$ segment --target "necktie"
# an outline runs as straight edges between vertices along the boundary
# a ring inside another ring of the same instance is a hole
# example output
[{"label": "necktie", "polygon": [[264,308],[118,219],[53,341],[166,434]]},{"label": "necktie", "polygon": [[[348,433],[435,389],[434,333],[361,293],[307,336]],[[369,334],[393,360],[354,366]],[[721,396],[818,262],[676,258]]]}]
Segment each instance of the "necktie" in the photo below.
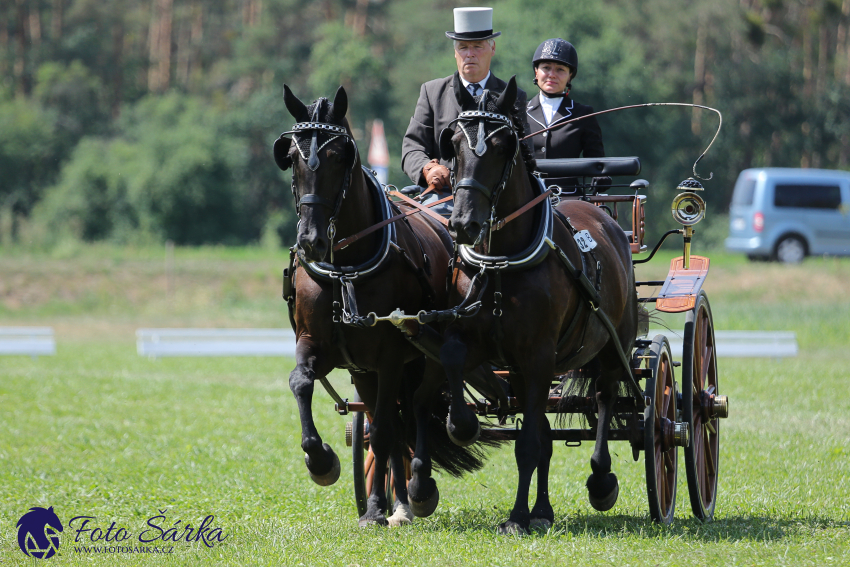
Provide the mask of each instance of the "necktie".
[{"label": "necktie", "polygon": [[480,93],[481,87],[479,83],[470,83],[468,88],[473,96],[478,96]]}]

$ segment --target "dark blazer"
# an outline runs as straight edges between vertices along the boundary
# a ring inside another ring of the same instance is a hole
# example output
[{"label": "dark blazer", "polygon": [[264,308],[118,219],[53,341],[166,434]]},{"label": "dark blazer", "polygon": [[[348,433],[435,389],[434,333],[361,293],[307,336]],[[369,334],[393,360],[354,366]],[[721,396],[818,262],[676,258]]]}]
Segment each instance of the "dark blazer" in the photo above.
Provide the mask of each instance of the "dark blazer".
[{"label": "dark blazer", "polygon": [[[577,158],[584,157],[588,158],[605,156],[600,127],[595,117],[578,121],[532,137],[535,159]],[[573,101],[569,96],[565,96],[555,114],[552,122],[549,126],[578,117],[593,113],[593,108]],[[540,101],[540,93],[528,103],[527,110],[532,133],[547,127]],[[545,178],[546,185],[554,184],[564,188],[575,186],[579,181],[575,178]]]},{"label": "dark blazer", "polygon": [[[402,147],[402,168],[414,184],[422,186],[427,185],[422,175],[422,168],[431,159],[440,158],[440,163],[448,167],[452,166],[449,161],[441,158],[439,148],[439,136],[443,129],[458,116],[461,110],[454,93],[454,82],[461,79],[456,71],[452,76],[430,81],[422,85],[414,114],[404,137]],[[528,120],[525,114],[527,94],[519,88],[516,106],[521,114],[525,132],[529,132]],[[502,92],[506,86],[506,82],[499,79],[492,74],[483,87],[493,92]]]},{"label": "dark blazer", "polygon": [[[534,158],[539,159],[546,159],[592,157],[605,157],[600,127],[596,119],[593,117],[578,121],[542,134],[533,137],[534,149]],[[564,97],[554,116],[551,124],[546,124],[540,101],[542,95],[538,94],[528,103],[527,112],[532,130],[534,132],[567,120],[593,113],[593,108],[573,101],[569,96]]]}]

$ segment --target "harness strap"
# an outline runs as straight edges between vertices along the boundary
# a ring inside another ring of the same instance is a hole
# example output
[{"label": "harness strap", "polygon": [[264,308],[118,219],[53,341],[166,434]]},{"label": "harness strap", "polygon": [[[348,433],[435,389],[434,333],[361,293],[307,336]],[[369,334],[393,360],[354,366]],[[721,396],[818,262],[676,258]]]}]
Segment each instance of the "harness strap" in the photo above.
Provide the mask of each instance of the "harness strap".
[{"label": "harness strap", "polygon": [[332,340],[335,346],[338,348],[346,362],[346,364],[353,372],[362,373],[367,371],[359,367],[353,360],[347,346],[343,331],[343,325],[342,318],[343,314],[342,301],[342,286],[341,277],[338,276],[333,278],[333,327]]},{"label": "harness strap", "polygon": [[596,288],[589,280],[583,271],[576,269],[561,248],[548,238],[547,242],[564,264],[568,273],[580,283],[579,289],[592,310],[604,325],[611,336],[619,357],[627,372],[636,400],[642,403],[643,397],[642,392],[634,377],[630,363],[623,350],[617,336],[616,331],[606,313],[599,309],[600,297]]},{"label": "harness strap", "polygon": [[[406,203],[424,212],[438,221],[442,224],[447,227],[449,223],[449,221],[426,206],[421,204],[401,193],[397,191],[390,191],[389,194],[400,199]],[[446,198],[432,204],[435,205],[448,199]]]},{"label": "harness strap", "polygon": [[295,246],[290,248],[290,259],[288,269],[285,269],[283,275],[283,286],[282,295],[287,304],[289,318],[293,332],[296,327],[294,318],[296,293],[295,282],[295,273],[297,256],[296,255]]},{"label": "harness strap", "polygon": [[529,210],[553,193],[551,189],[550,189],[535,198],[527,203],[521,208],[502,219],[496,221],[491,231],[497,231],[503,228],[508,223]]},{"label": "harness strap", "polygon": [[[418,282],[426,298],[426,302],[422,309],[427,309],[432,306],[436,298],[436,294],[429,282],[424,268],[416,265],[407,253],[405,249],[393,243],[393,246],[400,254],[410,269],[416,274]],[[427,256],[423,257],[427,260]]]},{"label": "harness strap", "polygon": [[[382,228],[387,225],[411,215],[417,214],[423,211],[417,209],[406,211],[380,222],[365,229],[356,234],[339,241],[334,247],[334,251],[342,250],[360,239]],[[428,208],[438,205],[453,199],[453,196],[449,196],[424,206]]]},{"label": "harness strap", "polygon": [[494,269],[495,275],[494,288],[495,286],[494,297],[494,308],[493,312],[494,318],[492,333],[496,348],[499,361],[504,363],[504,367],[511,372],[512,369],[508,362],[501,344],[504,337],[504,331],[502,323],[502,302],[501,269],[498,267]]}]

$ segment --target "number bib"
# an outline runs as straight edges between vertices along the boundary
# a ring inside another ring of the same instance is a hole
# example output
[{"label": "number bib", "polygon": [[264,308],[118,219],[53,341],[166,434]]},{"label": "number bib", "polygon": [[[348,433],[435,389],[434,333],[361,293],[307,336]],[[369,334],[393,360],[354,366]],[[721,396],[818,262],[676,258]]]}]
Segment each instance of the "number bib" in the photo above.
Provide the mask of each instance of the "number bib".
[{"label": "number bib", "polygon": [[597,246],[597,242],[595,241],[587,230],[582,230],[577,232],[574,236],[574,238],[579,247],[582,252],[587,252],[591,250]]}]

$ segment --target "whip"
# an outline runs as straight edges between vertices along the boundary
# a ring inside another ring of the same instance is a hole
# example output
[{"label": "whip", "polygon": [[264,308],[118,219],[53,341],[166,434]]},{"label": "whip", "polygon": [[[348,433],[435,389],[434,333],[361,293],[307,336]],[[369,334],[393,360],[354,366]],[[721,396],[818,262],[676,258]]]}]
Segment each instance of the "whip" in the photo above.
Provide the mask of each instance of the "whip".
[{"label": "whip", "polygon": [[722,126],[722,115],[719,110],[714,108],[696,104],[686,103],[677,103],[668,102],[664,103],[647,103],[624,106],[597,112],[564,121],[540,130],[520,139],[521,142],[540,134],[576,121],[587,118],[608,113],[627,109],[656,106],[681,106],[705,109],[717,113],[719,120],[718,126],[713,138],[706,148],[693,164],[692,170],[695,178],[706,180],[711,180],[713,177],[713,172],[710,173],[708,178],[704,178],[697,174],[696,167],[699,162],[706,154],[716,139]]}]

